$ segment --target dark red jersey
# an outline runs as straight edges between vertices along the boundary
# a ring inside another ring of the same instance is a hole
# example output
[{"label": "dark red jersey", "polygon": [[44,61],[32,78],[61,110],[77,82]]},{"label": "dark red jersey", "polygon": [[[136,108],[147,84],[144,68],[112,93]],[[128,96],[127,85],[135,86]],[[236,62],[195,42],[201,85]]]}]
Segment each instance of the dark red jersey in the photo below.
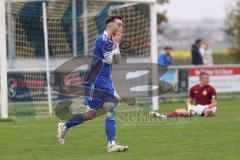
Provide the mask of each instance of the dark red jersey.
[{"label": "dark red jersey", "polygon": [[195,104],[198,105],[198,104],[203,105],[207,105],[211,104],[211,100],[214,99],[216,99],[216,92],[214,88],[210,85],[203,86],[197,85],[196,85],[192,87],[189,92],[189,97],[193,99],[195,99]]}]

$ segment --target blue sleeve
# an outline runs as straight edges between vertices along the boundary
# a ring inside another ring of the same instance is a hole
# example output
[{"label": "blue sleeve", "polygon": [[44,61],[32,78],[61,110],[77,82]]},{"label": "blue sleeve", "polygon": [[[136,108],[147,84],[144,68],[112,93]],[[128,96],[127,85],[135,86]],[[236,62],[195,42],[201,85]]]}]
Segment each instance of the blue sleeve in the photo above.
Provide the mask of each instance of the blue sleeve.
[{"label": "blue sleeve", "polygon": [[110,52],[111,50],[112,52],[113,44],[113,43],[109,41],[107,37],[104,35],[102,35],[98,37],[95,44],[95,47],[97,51],[98,52],[94,53],[96,57],[97,56],[103,58],[104,58],[104,55]]},{"label": "blue sleeve", "polygon": [[168,66],[172,64],[172,57],[170,56],[168,56],[167,59],[168,64],[166,65]]},{"label": "blue sleeve", "polygon": [[98,37],[96,40],[94,48],[94,58],[101,59],[103,58],[103,55],[101,49],[103,45],[102,40],[101,42],[101,37]]},{"label": "blue sleeve", "polygon": [[166,66],[166,61],[164,55],[160,54],[158,58],[158,64],[161,65]]}]

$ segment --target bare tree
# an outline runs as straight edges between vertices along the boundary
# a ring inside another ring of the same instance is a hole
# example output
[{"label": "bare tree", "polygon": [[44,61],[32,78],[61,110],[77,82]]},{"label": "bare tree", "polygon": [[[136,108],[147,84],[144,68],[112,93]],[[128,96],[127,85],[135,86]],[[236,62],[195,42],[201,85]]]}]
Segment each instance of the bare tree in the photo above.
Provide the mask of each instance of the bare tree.
[{"label": "bare tree", "polygon": [[225,31],[228,35],[231,43],[232,44],[230,48],[229,47],[230,55],[231,57],[235,59],[235,62],[239,62],[240,60],[240,0],[235,0],[236,2],[235,6],[233,7],[232,8],[230,12],[228,13],[228,17],[226,21],[226,26]]}]

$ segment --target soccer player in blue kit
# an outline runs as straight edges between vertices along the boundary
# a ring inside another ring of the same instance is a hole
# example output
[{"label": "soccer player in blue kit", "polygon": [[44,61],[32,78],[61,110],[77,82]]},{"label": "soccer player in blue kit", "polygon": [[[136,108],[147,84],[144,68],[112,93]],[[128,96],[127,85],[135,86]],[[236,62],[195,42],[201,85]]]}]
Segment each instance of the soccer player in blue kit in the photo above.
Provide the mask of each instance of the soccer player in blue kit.
[{"label": "soccer player in blue kit", "polygon": [[[84,104],[88,106],[88,109],[84,112],[79,113],[74,115],[74,116],[64,123],[59,123],[57,130],[57,138],[59,144],[64,144],[64,138],[67,131],[72,127],[81,124],[85,121],[92,120],[103,112],[105,113],[105,129],[107,140],[107,152],[123,152],[128,150],[128,146],[122,146],[115,143],[116,124],[115,115],[116,99],[114,95],[114,89],[112,81],[111,76],[112,65],[118,63],[121,57],[119,46],[122,39],[123,27],[122,17],[118,15],[111,15],[106,18],[105,22],[106,28],[103,34],[99,35],[96,39],[94,47],[94,52],[93,61],[91,66],[96,66],[91,69],[94,73],[96,69],[100,71],[95,75],[93,77],[87,78],[85,83],[86,89],[84,101]],[[101,65],[97,66],[100,62]]]}]

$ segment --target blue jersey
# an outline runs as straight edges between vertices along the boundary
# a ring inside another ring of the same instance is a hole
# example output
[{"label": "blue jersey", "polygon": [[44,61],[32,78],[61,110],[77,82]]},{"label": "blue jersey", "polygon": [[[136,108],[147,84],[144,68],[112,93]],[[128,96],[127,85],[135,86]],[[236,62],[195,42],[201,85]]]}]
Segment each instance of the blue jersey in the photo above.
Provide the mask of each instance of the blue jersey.
[{"label": "blue jersey", "polygon": [[104,32],[104,33],[98,36],[95,42],[93,56],[94,54],[94,58],[93,62],[96,63],[98,61],[99,61],[103,62],[103,65],[101,70],[99,74],[99,76],[102,76],[110,78],[111,71],[111,67],[112,68],[110,64],[104,63],[104,54],[105,55],[112,51],[113,43],[108,37],[106,32]]},{"label": "blue jersey", "polygon": [[107,33],[108,32],[104,32],[104,33],[98,36],[95,42],[94,51],[93,55],[94,53],[93,63],[98,62],[98,61],[102,62],[102,66],[98,74],[94,83],[93,82],[94,88],[99,88],[104,90],[109,91],[113,94],[114,92],[111,76],[112,65],[110,64],[105,63],[104,60],[106,55],[110,54],[111,50],[112,52],[113,42],[108,38]]},{"label": "blue jersey", "polygon": [[[97,37],[95,42],[93,56],[93,61],[91,67],[91,73],[88,79],[85,83],[85,85],[88,89],[86,89],[86,94],[87,98],[83,99],[83,103],[90,106],[91,108],[96,109],[104,102],[113,102],[115,101],[114,94],[114,89],[111,77],[112,64],[105,63],[105,57],[109,55],[113,49],[113,43],[108,37],[106,31],[105,32]],[[92,92],[93,90],[93,93],[89,93]]]},{"label": "blue jersey", "polygon": [[88,87],[92,87],[104,90],[109,91],[114,94],[114,90],[111,78],[111,74],[112,66],[111,64],[105,63],[105,57],[111,54],[112,49],[113,47],[113,43],[108,37],[106,32],[102,33],[104,34],[99,35],[96,39],[94,47],[93,57],[93,61],[91,67],[91,76],[89,76],[87,82],[86,80],[85,85]]},{"label": "blue jersey", "polygon": [[163,66],[168,67],[170,64],[171,66],[172,60],[171,56],[169,56],[164,53],[160,53],[159,57],[158,58],[158,64]]}]

